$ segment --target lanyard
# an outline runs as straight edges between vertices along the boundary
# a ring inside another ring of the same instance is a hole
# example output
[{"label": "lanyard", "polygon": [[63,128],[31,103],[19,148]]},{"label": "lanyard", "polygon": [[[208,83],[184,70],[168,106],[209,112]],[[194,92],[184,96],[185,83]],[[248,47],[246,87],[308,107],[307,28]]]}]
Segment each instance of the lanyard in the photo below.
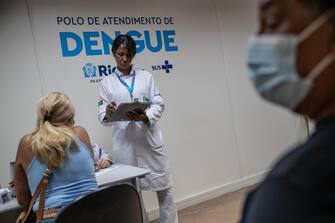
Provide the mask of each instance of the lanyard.
[{"label": "lanyard", "polygon": [[133,97],[134,86],[136,73],[134,72],[131,83],[131,84],[130,88],[127,83],[116,73],[118,72],[115,72],[115,69],[113,69],[120,82],[126,87],[130,94],[131,99],[132,101]]}]

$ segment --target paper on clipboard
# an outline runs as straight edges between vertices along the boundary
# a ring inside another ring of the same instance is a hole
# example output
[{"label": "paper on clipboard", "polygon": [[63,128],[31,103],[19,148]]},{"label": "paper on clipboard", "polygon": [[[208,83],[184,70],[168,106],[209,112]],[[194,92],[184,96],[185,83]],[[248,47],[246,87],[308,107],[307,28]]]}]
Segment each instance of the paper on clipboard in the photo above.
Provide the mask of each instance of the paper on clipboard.
[{"label": "paper on clipboard", "polygon": [[144,111],[145,110],[151,105],[151,102],[132,102],[130,103],[121,103],[117,108],[111,117],[110,121],[112,122],[123,121],[128,121],[125,117],[125,115],[126,113],[135,109],[140,109]]}]

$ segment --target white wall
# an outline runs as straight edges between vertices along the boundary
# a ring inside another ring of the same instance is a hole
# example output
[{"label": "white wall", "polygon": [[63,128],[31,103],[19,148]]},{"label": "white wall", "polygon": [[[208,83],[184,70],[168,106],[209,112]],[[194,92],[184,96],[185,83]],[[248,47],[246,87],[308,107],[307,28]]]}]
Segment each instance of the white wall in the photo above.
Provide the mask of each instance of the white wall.
[{"label": "white wall", "polygon": [[42,94],[41,84],[37,67],[36,58],[34,50],[34,45],[25,1],[18,0],[12,1],[1,1],[0,6],[0,62],[1,66],[0,83],[0,92],[1,110],[0,121],[1,125],[0,130],[0,146],[1,150],[0,163],[0,185],[7,186],[10,179],[9,162],[15,160],[15,156],[19,141],[23,134],[28,133],[35,126],[36,109],[36,105]]},{"label": "white wall", "polygon": [[[57,1],[35,0],[30,2],[32,29],[29,22],[27,9],[23,0],[9,1],[1,6],[0,61],[2,69],[0,95],[2,104],[1,117],[2,125],[0,130],[2,156],[0,158],[1,173],[0,182],[3,186],[9,179],[8,162],[14,159],[19,138],[26,132],[33,128],[35,121],[35,106],[42,94],[54,90],[67,92],[77,108],[77,123],[86,127],[95,141],[110,150],[109,129],[101,127],[97,122],[96,99],[98,85],[93,86],[81,80],[73,67],[88,60],[98,63],[109,63],[112,59],[108,56],[93,58],[80,57],[68,60],[58,57],[60,48],[54,47],[53,35],[59,31],[45,24],[51,24],[57,15],[80,15],[85,12],[91,15],[106,15],[113,8],[121,16],[128,16],[134,14],[138,16],[173,16],[176,20],[174,27],[177,32],[178,53],[166,55],[174,64],[174,73],[169,76],[157,74],[155,78],[159,85],[167,106],[165,115],[160,122],[169,151],[170,161],[173,174],[175,199],[180,208],[214,197],[226,192],[257,181],[277,157],[298,140],[298,136],[304,129],[297,129],[299,120],[281,109],[268,104],[260,100],[249,83],[246,75],[245,60],[247,37],[257,29],[256,0],[172,0],[168,2],[161,0],[132,0],[124,1],[120,4],[104,0],[94,1],[61,0]],[[146,205],[152,216],[157,216],[157,204],[153,194],[145,193]],[[136,58],[135,63],[149,67],[151,61],[156,59],[152,54],[145,52]]]},{"label": "white wall", "polygon": [[247,71],[244,65],[248,36],[256,32],[257,28],[256,22],[257,16],[256,6],[257,1],[230,1],[226,0],[222,1],[216,0],[219,25],[221,33],[223,60],[230,92],[230,96],[235,132],[237,139],[237,146],[239,154],[239,160],[242,178],[265,170],[271,164],[272,160],[280,154],[286,146],[296,141],[297,137],[297,129],[293,127],[296,125],[297,121],[294,117],[281,109],[274,106],[263,101],[258,97],[245,75]]}]

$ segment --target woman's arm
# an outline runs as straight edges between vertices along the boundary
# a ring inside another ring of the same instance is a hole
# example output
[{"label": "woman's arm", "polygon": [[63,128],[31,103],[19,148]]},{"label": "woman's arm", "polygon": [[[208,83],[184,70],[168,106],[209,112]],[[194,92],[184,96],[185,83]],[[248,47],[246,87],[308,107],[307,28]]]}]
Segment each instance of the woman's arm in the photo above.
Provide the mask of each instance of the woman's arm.
[{"label": "woman's arm", "polygon": [[151,74],[149,75],[151,75],[148,89],[150,100],[152,103],[151,105],[145,112],[148,119],[148,123],[146,123],[150,126],[153,126],[161,117],[165,109],[165,105],[163,101],[162,97],[160,93],[157,85],[156,85],[154,80]]},{"label": "woman's arm", "polygon": [[74,129],[75,132],[78,137],[85,145],[89,150],[91,154],[93,160],[94,155],[93,150],[93,149],[88,133],[85,128],[84,128],[80,126],[75,126]]},{"label": "woman's arm", "polygon": [[14,185],[18,202],[21,206],[28,207],[31,199],[31,194],[26,173],[26,169],[30,162],[31,162],[32,156],[33,156],[30,148],[30,144],[28,138],[28,136],[24,136],[20,141],[17,152],[14,168]]}]

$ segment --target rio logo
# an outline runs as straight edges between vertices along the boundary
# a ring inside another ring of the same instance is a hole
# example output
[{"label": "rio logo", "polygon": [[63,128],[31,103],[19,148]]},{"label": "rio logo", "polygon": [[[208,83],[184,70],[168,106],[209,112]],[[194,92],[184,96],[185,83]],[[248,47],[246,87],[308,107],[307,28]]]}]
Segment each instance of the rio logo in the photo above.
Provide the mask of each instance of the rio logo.
[{"label": "rio logo", "polygon": [[85,78],[91,78],[102,77],[110,75],[113,73],[113,70],[111,65],[95,65],[91,63],[86,63],[82,68],[83,74]]}]

